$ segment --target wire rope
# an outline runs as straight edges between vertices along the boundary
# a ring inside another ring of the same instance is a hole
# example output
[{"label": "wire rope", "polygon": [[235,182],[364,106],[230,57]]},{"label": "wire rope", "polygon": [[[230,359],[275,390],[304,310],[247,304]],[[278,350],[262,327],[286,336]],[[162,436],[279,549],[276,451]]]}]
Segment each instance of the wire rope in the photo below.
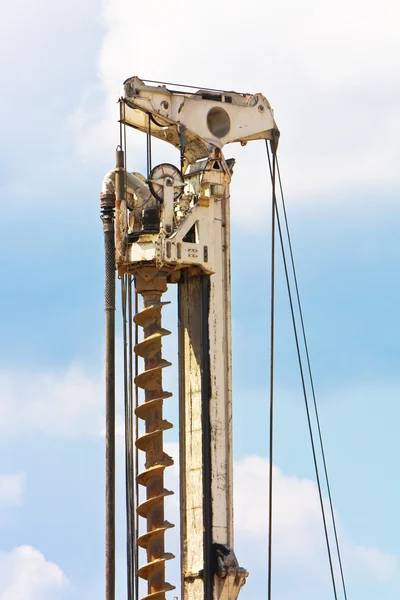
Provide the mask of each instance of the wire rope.
[{"label": "wire rope", "polygon": [[271,223],[271,274],[270,281],[271,293],[270,316],[270,384],[269,397],[270,401],[269,408],[269,503],[268,526],[268,600],[271,600],[272,594],[272,536],[273,508],[272,504],[273,498],[273,457],[274,441],[273,437],[274,429],[274,340],[275,318],[275,221],[275,209],[276,201],[275,188],[276,162],[274,153],[273,168],[271,175],[272,181],[272,200]]},{"label": "wire rope", "polygon": [[136,545],[136,526],[134,518],[135,512],[134,479],[134,460],[133,437],[133,359],[133,334],[132,295],[132,276],[128,274],[128,343],[129,365],[129,425],[129,469],[130,477],[129,481],[130,493],[130,507],[131,529],[130,531],[131,547],[130,555],[131,559],[131,569],[132,573],[131,582],[131,593],[133,598],[137,598],[134,587],[134,580],[136,576],[134,565],[134,557]]},{"label": "wire rope", "polygon": [[147,116],[149,116],[148,121],[148,132],[146,136],[146,140],[147,160],[147,180],[148,178],[149,180],[152,169],[152,150],[151,129],[151,122],[150,115]]},{"label": "wire rope", "polygon": [[[322,489],[319,472],[316,450],[314,440],[311,417],[308,399],[301,354],[294,307],[286,258],[286,255],[283,238],[278,208],[275,201],[274,208],[277,222],[283,260],[289,300],[297,353],[306,412],[311,445],[318,490],[319,499],[322,517],[330,570],[333,589],[335,600],[337,600],[337,594],[334,570],[328,532],[326,515],[323,500]],[[267,142],[266,144],[268,161],[271,178],[274,187],[275,174],[274,173],[276,168],[274,164],[276,160],[273,160],[273,165],[271,168],[271,160]]]},{"label": "wire rope", "polygon": [[[121,292],[123,327],[124,392],[125,446],[126,526],[127,584],[127,600],[133,600],[138,598],[135,582],[137,577],[135,560],[136,548],[136,532],[134,482],[135,472],[133,429],[133,326],[132,303],[132,276],[128,274],[121,277]],[[120,147],[124,153],[124,166],[125,174],[127,169],[126,156],[127,143],[125,117],[125,105],[121,104],[120,134]],[[124,182],[125,198],[127,193],[127,181],[125,176]]]},{"label": "wire rope", "polygon": [[124,393],[125,440],[125,490],[126,512],[126,527],[127,559],[127,594],[128,600],[133,600],[132,591],[133,576],[132,571],[132,538],[131,487],[130,455],[129,448],[130,429],[129,425],[130,417],[130,402],[129,385],[128,346],[127,323],[127,274],[121,278],[121,296],[122,308],[123,330],[123,371]]},{"label": "wire rope", "polygon": [[318,407],[316,397],[314,382],[308,345],[298,283],[297,273],[295,265],[294,256],[286,208],[286,205],[278,159],[277,160],[277,170],[283,210],[285,226],[291,262],[297,302],[299,312],[303,341],[307,364],[314,409],[320,446],[324,472],[327,488],[328,498],[337,554],[342,585],[345,600],[347,600],[347,592],[337,530],[336,519],[334,514],[333,503],[327,468],[326,456],[324,447]]},{"label": "wire rope", "polygon": [[[139,598],[139,580],[138,575],[139,555],[139,551],[137,543],[135,543],[134,556],[134,572],[135,594],[136,600]],[[138,465],[139,455],[137,446],[135,444],[134,457],[134,470],[135,492],[136,503],[139,504],[139,486],[137,478],[139,467]],[[139,389],[135,382],[135,409],[134,432],[135,441],[139,436],[139,420],[136,413],[136,410],[139,404]],[[137,353],[134,353],[134,370],[135,380],[139,372],[139,365]],[[138,299],[138,295],[135,285],[134,304],[134,313],[135,315],[139,312]],[[135,528],[136,536],[139,536],[139,516],[136,510],[135,512]],[[138,326],[135,322],[134,335],[135,346],[138,344],[139,340]]]},{"label": "wire rope", "polygon": [[[235,93],[233,92],[227,92],[223,90],[211,88],[204,88],[197,86],[188,85],[176,83],[166,82],[162,82],[154,80],[145,79],[144,81],[150,83],[155,83],[163,85],[169,85],[177,87],[182,87],[190,89],[194,89],[207,92],[207,91],[211,91],[223,93]],[[185,94],[184,90],[182,93]]]}]

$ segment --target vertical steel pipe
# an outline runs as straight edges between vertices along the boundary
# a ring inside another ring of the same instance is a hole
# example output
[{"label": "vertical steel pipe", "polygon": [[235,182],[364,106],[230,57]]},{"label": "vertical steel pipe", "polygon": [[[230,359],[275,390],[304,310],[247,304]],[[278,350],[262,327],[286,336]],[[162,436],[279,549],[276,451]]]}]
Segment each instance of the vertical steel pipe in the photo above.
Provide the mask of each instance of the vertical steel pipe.
[{"label": "vertical steel pipe", "polygon": [[106,451],[105,456],[106,512],[105,519],[106,523],[105,570],[105,600],[115,600],[115,294],[115,244],[114,221],[114,205],[115,199],[113,194],[101,194],[101,218],[103,223],[105,255],[105,391],[106,413],[105,435]]}]

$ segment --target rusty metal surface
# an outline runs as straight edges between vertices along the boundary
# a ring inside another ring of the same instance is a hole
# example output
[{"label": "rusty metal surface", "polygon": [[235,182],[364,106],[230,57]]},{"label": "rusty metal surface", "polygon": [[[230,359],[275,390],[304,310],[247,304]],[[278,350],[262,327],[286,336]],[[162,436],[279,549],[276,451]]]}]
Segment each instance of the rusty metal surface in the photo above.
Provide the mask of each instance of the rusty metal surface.
[{"label": "rusty metal surface", "polygon": [[137,416],[145,422],[145,432],[135,441],[138,449],[145,452],[145,470],[138,475],[138,483],[146,488],[146,500],[137,507],[137,514],[147,521],[147,531],[137,539],[138,545],[146,550],[147,563],[139,567],[137,575],[148,581],[148,593],[145,599],[164,600],[166,592],[176,588],[165,581],[165,561],[175,558],[173,554],[165,552],[165,530],[175,526],[164,519],[164,498],[174,492],[164,489],[164,469],[173,465],[173,459],[163,451],[163,432],[174,425],[163,419],[163,400],[173,395],[163,390],[162,381],[162,370],[171,364],[162,358],[162,338],[171,333],[161,327],[161,311],[166,302],[161,301],[162,294],[167,288],[167,274],[158,272],[154,269],[147,268],[135,275],[136,291],[143,296],[143,308],[134,317],[135,323],[143,329],[143,340],[135,346],[135,353],[144,360],[144,370],[135,379],[135,384],[144,390],[145,400],[136,410]]}]

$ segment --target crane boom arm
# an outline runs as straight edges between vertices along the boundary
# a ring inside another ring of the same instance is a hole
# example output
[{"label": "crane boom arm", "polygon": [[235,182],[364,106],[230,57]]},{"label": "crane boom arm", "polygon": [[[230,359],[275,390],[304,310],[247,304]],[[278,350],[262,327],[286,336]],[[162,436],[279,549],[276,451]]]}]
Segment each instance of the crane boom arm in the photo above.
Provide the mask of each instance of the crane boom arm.
[{"label": "crane boom arm", "polygon": [[124,81],[123,98],[125,105],[125,114],[123,119],[126,124],[148,133],[150,116],[151,135],[179,147],[184,143],[186,156],[189,163],[208,156],[212,147],[222,148],[226,143],[239,142],[243,144],[251,140],[272,139],[278,131],[270,104],[263,94],[245,94],[234,92],[218,92],[199,89],[196,93],[170,90],[164,85],[156,87],[147,85],[136,76]]}]

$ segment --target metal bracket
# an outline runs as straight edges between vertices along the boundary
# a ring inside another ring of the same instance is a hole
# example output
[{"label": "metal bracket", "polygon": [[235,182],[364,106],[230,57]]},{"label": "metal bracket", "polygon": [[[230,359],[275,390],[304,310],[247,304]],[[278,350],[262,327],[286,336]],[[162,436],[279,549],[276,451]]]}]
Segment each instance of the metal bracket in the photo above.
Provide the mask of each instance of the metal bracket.
[{"label": "metal bracket", "polygon": [[214,584],[217,590],[216,598],[220,600],[236,600],[242,587],[245,583],[249,573],[246,569],[240,567],[235,554],[233,550],[222,544],[213,544],[213,548],[215,563],[215,575]]}]

